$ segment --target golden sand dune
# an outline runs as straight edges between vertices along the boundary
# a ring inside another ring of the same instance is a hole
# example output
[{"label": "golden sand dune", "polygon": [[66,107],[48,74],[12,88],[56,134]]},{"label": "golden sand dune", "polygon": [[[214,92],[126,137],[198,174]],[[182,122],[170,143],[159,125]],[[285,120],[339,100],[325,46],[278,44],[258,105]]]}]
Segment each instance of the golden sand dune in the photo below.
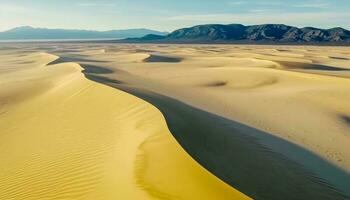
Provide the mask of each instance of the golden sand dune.
[{"label": "golden sand dune", "polygon": [[[43,44],[38,45],[30,44],[2,50],[0,66],[0,128],[4,130],[0,137],[0,154],[5,163],[0,171],[0,191],[0,199],[12,198],[17,199],[141,199],[232,199],[249,198],[236,190],[237,189],[253,198],[274,200],[317,199],[347,199],[350,194],[350,167],[349,138],[350,126],[349,47],[221,45],[196,45],[80,44]],[[182,147],[175,141],[171,134],[175,136]],[[231,186],[212,175],[213,173]],[[87,78],[83,77],[81,66]]]},{"label": "golden sand dune", "polygon": [[[149,87],[154,90],[170,96],[180,98],[193,105],[249,124],[263,128],[282,137],[293,138],[301,124],[309,134],[313,133],[318,134],[320,125],[316,121],[321,120],[322,116],[335,116],[334,121],[324,124],[329,129],[335,128],[332,133],[321,136],[334,138],[338,135],[345,138],[350,127],[336,116],[350,115],[347,105],[340,102],[348,101],[349,95],[348,85],[349,79],[333,77],[338,74],[347,77],[349,73],[346,67],[341,68],[339,62],[332,66],[328,62],[317,64],[310,63],[321,55],[329,56],[336,55],[342,57],[346,57],[347,48],[307,47],[285,47],[285,51],[292,52],[279,54],[272,49],[258,47],[254,50],[237,50],[228,46],[220,55],[198,52],[195,56],[187,55],[182,50],[175,54],[173,48],[161,48],[153,46],[145,46],[144,49],[158,52],[186,59],[179,64],[155,63],[137,63],[119,62],[119,58],[129,58],[128,51],[124,46],[125,55],[121,55],[111,64],[106,64],[112,68],[121,69],[133,74],[147,79]],[[323,146],[318,142],[310,142],[321,138],[304,136],[297,143],[307,140],[304,145]],[[279,118],[273,114],[287,112],[292,107],[303,113],[295,112],[296,118],[286,115],[278,114]],[[337,165],[350,166],[350,158],[343,157],[342,162],[334,161]],[[333,143],[327,143],[323,150],[331,151]],[[340,139],[336,149],[343,142],[345,147],[349,139]],[[252,106],[263,109],[260,113],[248,108]],[[349,65],[347,59],[338,60],[345,66]],[[282,125],[286,122],[300,124],[296,126]],[[255,121],[269,121],[270,117],[272,121],[258,125]],[[207,97],[205,102],[193,96]],[[312,101],[307,96],[312,96],[320,102]],[[270,51],[274,52],[274,56],[266,56]],[[178,49],[191,49],[188,45]],[[296,54],[300,55],[294,58],[288,54]],[[95,55],[96,58],[109,55],[103,55]],[[342,155],[346,154],[346,151],[342,151]],[[285,129],[294,129],[289,132]],[[220,105],[226,105],[222,109]],[[286,104],[291,105],[285,108]],[[274,125],[267,125],[273,122]],[[303,56],[303,60],[298,59]],[[207,89],[202,88],[207,85]],[[231,87],[231,91],[226,90]],[[294,72],[289,70],[298,70]],[[250,90],[241,90],[245,88]]]},{"label": "golden sand dune", "polygon": [[[146,89],[181,101],[192,106],[247,125],[258,129],[311,151],[337,168],[343,170],[346,174],[350,174],[350,154],[348,150],[350,143],[349,134],[350,128],[348,119],[350,115],[350,108],[347,103],[350,99],[348,61],[347,59],[331,59],[331,57],[348,58],[349,47],[305,47],[285,46],[281,47],[269,46],[241,46],[175,45],[168,47],[154,45],[134,46],[122,45],[115,50],[119,50],[118,57],[107,53],[93,55],[92,59],[108,59],[109,63],[99,65],[112,70],[119,70],[118,73],[102,75],[110,80],[117,80],[128,85]],[[152,54],[168,55],[174,57],[181,58],[181,62],[177,63],[155,62],[156,63],[126,62],[132,54],[128,53],[135,47],[147,51],[157,52]],[[316,173],[323,174],[324,178],[348,192],[350,191],[348,177],[341,178],[325,172],[314,164],[312,160],[299,157],[291,152],[285,151],[284,156],[295,159],[300,163],[307,166]],[[282,49],[283,53],[279,54],[277,49]]]},{"label": "golden sand dune", "polygon": [[[15,199],[37,200],[66,199],[210,199],[250,199],[211,174],[194,161],[181,147],[171,135],[161,114],[156,108],[145,102],[124,92],[87,80],[81,72],[81,68],[78,64],[70,62],[45,66],[58,58],[50,54],[36,53],[18,58],[16,53],[6,56],[2,54],[1,66],[12,66],[10,74],[6,68],[0,67],[0,130],[0,156],[1,160],[0,181],[0,199],[6,200]],[[104,53],[104,51],[94,51],[89,53]],[[19,58],[22,64],[17,64]]]}]

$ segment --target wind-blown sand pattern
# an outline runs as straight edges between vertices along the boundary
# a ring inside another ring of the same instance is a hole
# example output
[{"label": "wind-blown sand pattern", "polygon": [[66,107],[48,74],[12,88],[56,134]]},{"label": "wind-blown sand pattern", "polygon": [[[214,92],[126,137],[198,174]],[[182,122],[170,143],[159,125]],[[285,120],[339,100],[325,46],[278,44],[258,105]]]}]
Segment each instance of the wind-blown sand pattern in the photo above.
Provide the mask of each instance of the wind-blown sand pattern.
[{"label": "wind-blown sand pattern", "polygon": [[[46,67],[46,64],[59,58],[48,53],[32,53],[22,56],[15,52],[7,52],[3,50],[1,55],[0,124],[1,133],[0,138],[1,165],[0,176],[0,200],[18,199],[120,199],[250,199],[212,175],[193,160],[172,137],[160,112],[148,103],[118,90],[87,80],[81,72],[81,67],[75,63],[52,64]],[[26,64],[16,62],[25,60]]]},{"label": "wind-blown sand pattern", "polygon": [[242,199],[250,197],[254,199],[350,199],[350,142],[349,138],[350,98],[350,56],[348,47],[251,46],[229,45],[134,45],[104,44],[59,44],[19,45],[9,48],[2,47],[0,75],[0,121],[1,135],[0,152],[3,163],[0,173],[0,193],[0,199],[116,199],[205,199]]}]

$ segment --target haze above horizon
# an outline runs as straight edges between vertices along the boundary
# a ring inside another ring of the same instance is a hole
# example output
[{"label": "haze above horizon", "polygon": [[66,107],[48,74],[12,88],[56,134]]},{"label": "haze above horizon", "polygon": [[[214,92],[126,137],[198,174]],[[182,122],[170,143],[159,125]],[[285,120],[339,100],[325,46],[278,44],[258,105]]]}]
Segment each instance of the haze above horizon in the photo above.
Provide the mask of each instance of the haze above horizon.
[{"label": "haze above horizon", "polygon": [[49,0],[33,0],[29,2],[25,0],[0,0],[0,31],[6,30],[20,26],[28,26],[52,28],[79,29],[109,30],[114,29],[147,28],[163,31],[170,31],[180,28],[199,24],[214,23],[237,23],[248,24],[281,23],[300,27],[309,26],[324,28],[341,27],[350,29],[350,25],[348,21],[350,14],[348,11],[350,7],[350,1],[346,0],[271,0],[262,1],[258,0],[219,0],[215,1],[203,0],[194,0],[190,1],[180,0],[175,1],[157,0],[136,0],[132,1],[122,0],[113,0],[87,1],[79,0],[73,1],[63,0],[59,1]]}]

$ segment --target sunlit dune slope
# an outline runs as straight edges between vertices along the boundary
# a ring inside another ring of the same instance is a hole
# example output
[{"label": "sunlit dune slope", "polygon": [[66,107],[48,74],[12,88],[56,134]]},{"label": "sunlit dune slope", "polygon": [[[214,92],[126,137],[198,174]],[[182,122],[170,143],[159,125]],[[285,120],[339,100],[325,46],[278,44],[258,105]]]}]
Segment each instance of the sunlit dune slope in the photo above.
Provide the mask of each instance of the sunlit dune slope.
[{"label": "sunlit dune slope", "polygon": [[[99,65],[118,72],[103,75],[108,77],[145,88],[182,101],[195,107],[211,112],[265,131],[310,150],[326,160],[350,173],[350,154],[348,150],[350,143],[349,133],[350,129],[349,122],[350,108],[348,103],[350,99],[350,60],[348,47],[287,46],[219,45],[125,45],[116,47],[104,47],[111,49],[102,54],[91,54],[87,56],[91,59],[110,61]],[[143,56],[133,51],[136,49],[143,50]],[[168,62],[171,58],[176,58],[178,62]],[[144,58],[154,58],[151,62]],[[81,56],[86,56],[82,51]]]},{"label": "sunlit dune slope", "polygon": [[45,66],[58,57],[49,54],[37,53],[31,54],[24,59],[28,63],[14,64],[19,55],[15,53],[2,56],[1,66],[14,66],[9,70],[0,69],[0,157],[1,161],[0,172],[0,200],[24,199],[28,200],[75,199],[99,199],[103,200],[114,199],[241,199],[250,199],[226,184],[208,172],[193,160],[181,147],[175,140],[167,128],[164,118],[156,108],[137,98],[121,91],[87,80],[81,72],[80,66],[75,63],[67,63]]}]

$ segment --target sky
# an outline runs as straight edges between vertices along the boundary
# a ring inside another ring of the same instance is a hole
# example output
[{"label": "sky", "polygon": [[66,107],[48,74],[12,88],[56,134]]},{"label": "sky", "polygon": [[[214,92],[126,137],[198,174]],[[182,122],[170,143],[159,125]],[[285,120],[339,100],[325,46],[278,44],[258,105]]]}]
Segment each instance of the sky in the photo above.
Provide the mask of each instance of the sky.
[{"label": "sky", "polygon": [[170,0],[61,0],[0,0],[0,31],[6,30],[20,26],[27,26],[53,28],[104,30],[138,28],[149,28],[164,31],[172,31],[176,29],[201,24],[209,24],[218,23],[223,24],[238,23],[248,25],[270,23],[281,23],[300,27],[311,26],[322,28],[341,27],[350,29],[350,0]]}]

